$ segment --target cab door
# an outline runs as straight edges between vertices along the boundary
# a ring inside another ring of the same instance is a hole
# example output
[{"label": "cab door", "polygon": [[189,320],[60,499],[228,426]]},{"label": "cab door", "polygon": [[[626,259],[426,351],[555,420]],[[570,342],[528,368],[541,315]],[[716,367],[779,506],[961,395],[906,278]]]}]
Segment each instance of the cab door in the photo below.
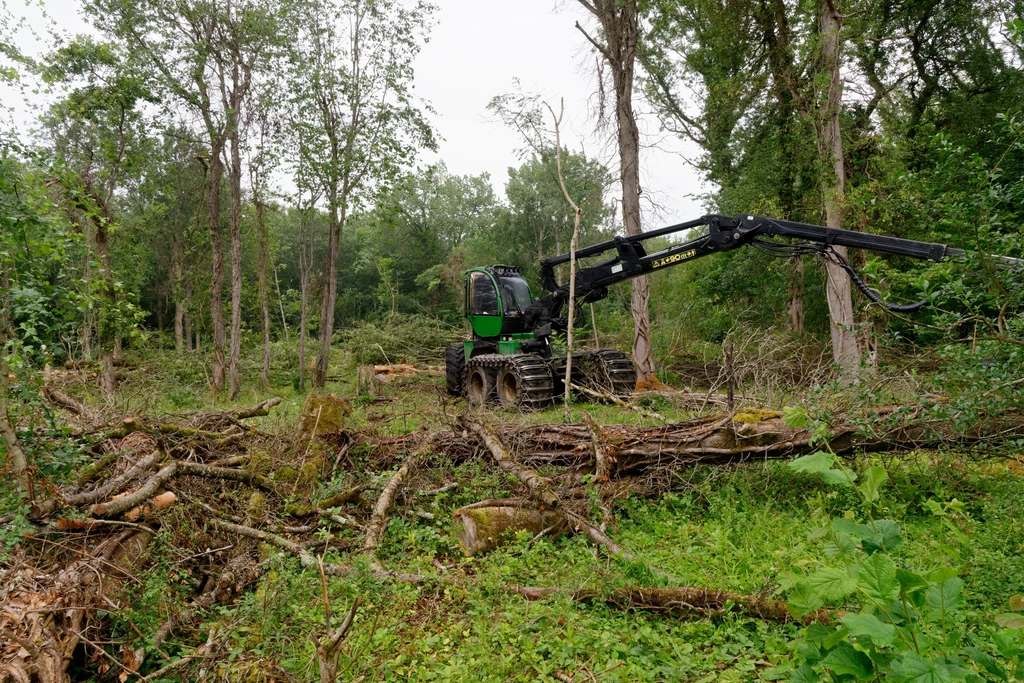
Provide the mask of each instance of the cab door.
[{"label": "cab door", "polygon": [[503,311],[496,283],[491,275],[484,271],[472,271],[467,274],[466,302],[467,318],[470,322],[476,337],[491,338],[499,336],[501,332],[503,319]]}]

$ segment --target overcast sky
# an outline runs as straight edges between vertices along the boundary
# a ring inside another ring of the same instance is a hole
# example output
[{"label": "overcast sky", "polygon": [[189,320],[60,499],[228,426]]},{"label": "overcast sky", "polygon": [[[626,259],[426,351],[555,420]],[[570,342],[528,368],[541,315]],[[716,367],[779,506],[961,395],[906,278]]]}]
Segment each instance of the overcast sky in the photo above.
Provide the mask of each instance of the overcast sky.
[{"label": "overcast sky", "polygon": [[[557,110],[560,97],[564,99],[563,144],[617,168],[613,131],[596,132],[594,111],[596,100],[595,56],[582,34],[574,27],[577,20],[588,26],[585,10],[573,0],[433,0],[438,7],[430,40],[417,59],[416,90],[436,110],[433,120],[441,141],[437,155],[423,155],[424,164],[442,159],[452,173],[467,174],[489,173],[498,193],[502,196],[508,167],[522,163],[516,152],[524,146],[518,134],[495,119],[485,107],[492,97],[515,90],[514,79],[519,79],[523,91],[540,96]],[[647,146],[641,156],[641,181],[646,199],[643,220],[645,230],[693,218],[705,213],[698,196],[706,190],[685,158],[695,158],[699,150],[659,131],[657,119],[647,113],[643,102],[637,101],[643,141]],[[88,31],[73,0],[43,0],[46,10],[59,30],[72,33]],[[18,36],[24,50],[40,51],[41,45],[25,30]],[[42,17],[37,13],[28,15],[33,29],[45,34]],[[16,120],[26,121],[35,107],[21,108]],[[33,13],[32,8],[16,3],[11,11]],[[12,100],[10,92],[0,95]]]}]

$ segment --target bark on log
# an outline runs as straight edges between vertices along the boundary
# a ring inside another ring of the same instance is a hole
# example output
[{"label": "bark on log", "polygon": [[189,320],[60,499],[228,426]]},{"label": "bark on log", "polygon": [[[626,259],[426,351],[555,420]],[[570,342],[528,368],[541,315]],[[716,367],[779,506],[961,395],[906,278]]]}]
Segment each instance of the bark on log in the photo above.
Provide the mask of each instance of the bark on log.
[{"label": "bark on log", "polygon": [[360,484],[356,486],[322,500],[312,505],[294,504],[286,506],[284,510],[285,514],[297,517],[301,517],[317,515],[328,509],[335,507],[339,507],[359,499],[360,495],[369,488],[369,484]]},{"label": "bark on log", "polygon": [[33,506],[30,515],[32,519],[40,519],[50,514],[59,508],[83,505],[96,502],[109,496],[140,475],[148,471],[160,461],[165,455],[162,450],[158,449],[139,461],[124,473],[112,479],[105,484],[95,489],[78,494],[52,498],[39,502]]},{"label": "bark on log", "polygon": [[179,466],[178,462],[173,462],[164,467],[149,479],[137,490],[121,497],[92,506],[91,514],[98,517],[114,517],[131,509],[138,506],[154,496],[160,487],[173,477]]},{"label": "bark on log", "polygon": [[[810,443],[811,435],[805,430],[787,426],[777,411],[743,408],[734,413],[718,414],[660,426],[603,425],[602,429],[617,455],[617,461],[609,476],[616,478],[662,468],[676,468],[705,463],[715,465],[795,457],[817,451],[822,445]],[[941,443],[985,441],[988,434],[995,440],[1004,441],[1024,434],[1024,422],[1017,416],[1005,415],[974,433],[958,437],[943,425],[910,418],[901,424],[886,424],[886,415],[875,418],[875,434],[864,434],[854,425],[843,423],[833,425],[830,446],[838,454],[920,448]],[[487,426],[493,437],[505,445],[507,456],[516,458],[523,466],[552,465],[593,467],[594,462],[588,429],[584,424],[549,424],[531,425],[495,424]],[[476,458],[481,441],[491,448],[466,421],[461,430],[430,433],[422,432],[394,438],[376,440],[375,444],[384,451],[426,447],[455,461]]]},{"label": "bark on log", "polygon": [[420,457],[417,453],[410,456],[398,471],[390,480],[380,495],[367,528],[363,547],[363,551],[373,558],[375,568],[380,568],[375,552],[382,539],[388,523],[390,509],[396,496],[404,485],[410,474],[417,467]]},{"label": "bark on log", "polygon": [[490,452],[499,469],[516,477],[526,486],[532,496],[549,508],[554,508],[558,506],[558,497],[551,491],[549,480],[538,475],[535,471],[521,466],[509,455],[503,445],[488,427],[479,422],[466,418],[465,422],[469,429],[478,435]]},{"label": "bark on log", "polygon": [[[608,605],[629,610],[639,610],[673,614],[685,614],[705,617],[717,615],[730,611],[765,620],[785,623],[796,621],[787,609],[785,603],[760,594],[748,595],[725,591],[692,587],[656,588],[625,587],[607,592],[592,590],[581,590],[570,594],[575,601],[586,603],[603,602]],[[514,586],[513,591],[529,600],[537,600],[561,593],[558,589],[520,586]],[[798,619],[804,623],[818,622],[824,624],[831,624],[834,617],[826,610],[822,609]]]},{"label": "bark on log", "polygon": [[556,526],[560,518],[554,511],[517,507],[476,507],[456,510],[453,514],[454,523],[453,530],[458,537],[464,554],[470,556],[499,547],[508,533],[524,530],[536,535],[549,528]]}]

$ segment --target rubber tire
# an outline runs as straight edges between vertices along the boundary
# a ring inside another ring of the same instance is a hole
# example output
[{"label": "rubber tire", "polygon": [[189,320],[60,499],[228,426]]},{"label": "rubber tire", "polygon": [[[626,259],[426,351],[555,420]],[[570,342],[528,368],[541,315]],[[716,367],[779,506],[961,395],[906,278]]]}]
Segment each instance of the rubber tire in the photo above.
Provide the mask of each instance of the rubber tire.
[{"label": "rubber tire", "polygon": [[452,396],[459,397],[463,396],[463,377],[465,373],[465,354],[463,344],[454,344],[446,347],[445,357],[446,367],[446,389],[448,394]]},{"label": "rubber tire", "polygon": [[519,407],[521,402],[519,379],[514,368],[509,365],[504,365],[498,371],[496,377],[495,391],[497,396],[498,401],[502,406],[511,407]]},{"label": "rubber tire", "polygon": [[466,379],[466,397],[469,402],[474,405],[482,405],[494,401],[495,397],[495,386],[496,374],[495,369],[483,367],[474,367],[469,370]]}]

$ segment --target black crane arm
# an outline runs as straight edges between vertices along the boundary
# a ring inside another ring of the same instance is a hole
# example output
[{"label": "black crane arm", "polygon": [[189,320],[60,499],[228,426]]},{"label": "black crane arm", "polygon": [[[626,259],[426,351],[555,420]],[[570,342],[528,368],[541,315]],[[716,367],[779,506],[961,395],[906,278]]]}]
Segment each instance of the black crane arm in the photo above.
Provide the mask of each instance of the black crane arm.
[{"label": "black crane arm", "polygon": [[[842,246],[936,261],[961,256],[966,252],[945,245],[827,227],[754,215],[728,216],[709,214],[695,220],[631,236],[620,236],[576,251],[577,260],[615,250],[617,255],[576,271],[575,294],[577,303],[589,303],[605,298],[610,285],[708,255],[750,245],[779,255],[819,254],[845,268],[855,284],[872,300],[896,311],[913,311],[923,306],[925,301],[900,307],[886,303],[863,282],[850,265],[831,247]],[[541,260],[541,283],[550,293],[534,302],[525,312],[529,324],[535,328],[551,324],[553,329],[564,329],[566,318],[562,312],[569,299],[569,284],[558,284],[555,275],[555,266],[571,261],[571,253]],[[643,245],[647,240],[697,228],[707,226],[706,233],[694,239],[648,254]],[[1024,261],[1005,257],[995,257],[1012,265],[1022,266]],[[793,243],[765,239],[773,237],[786,237],[802,241]],[[540,329],[536,334],[543,335],[546,330]]]}]

